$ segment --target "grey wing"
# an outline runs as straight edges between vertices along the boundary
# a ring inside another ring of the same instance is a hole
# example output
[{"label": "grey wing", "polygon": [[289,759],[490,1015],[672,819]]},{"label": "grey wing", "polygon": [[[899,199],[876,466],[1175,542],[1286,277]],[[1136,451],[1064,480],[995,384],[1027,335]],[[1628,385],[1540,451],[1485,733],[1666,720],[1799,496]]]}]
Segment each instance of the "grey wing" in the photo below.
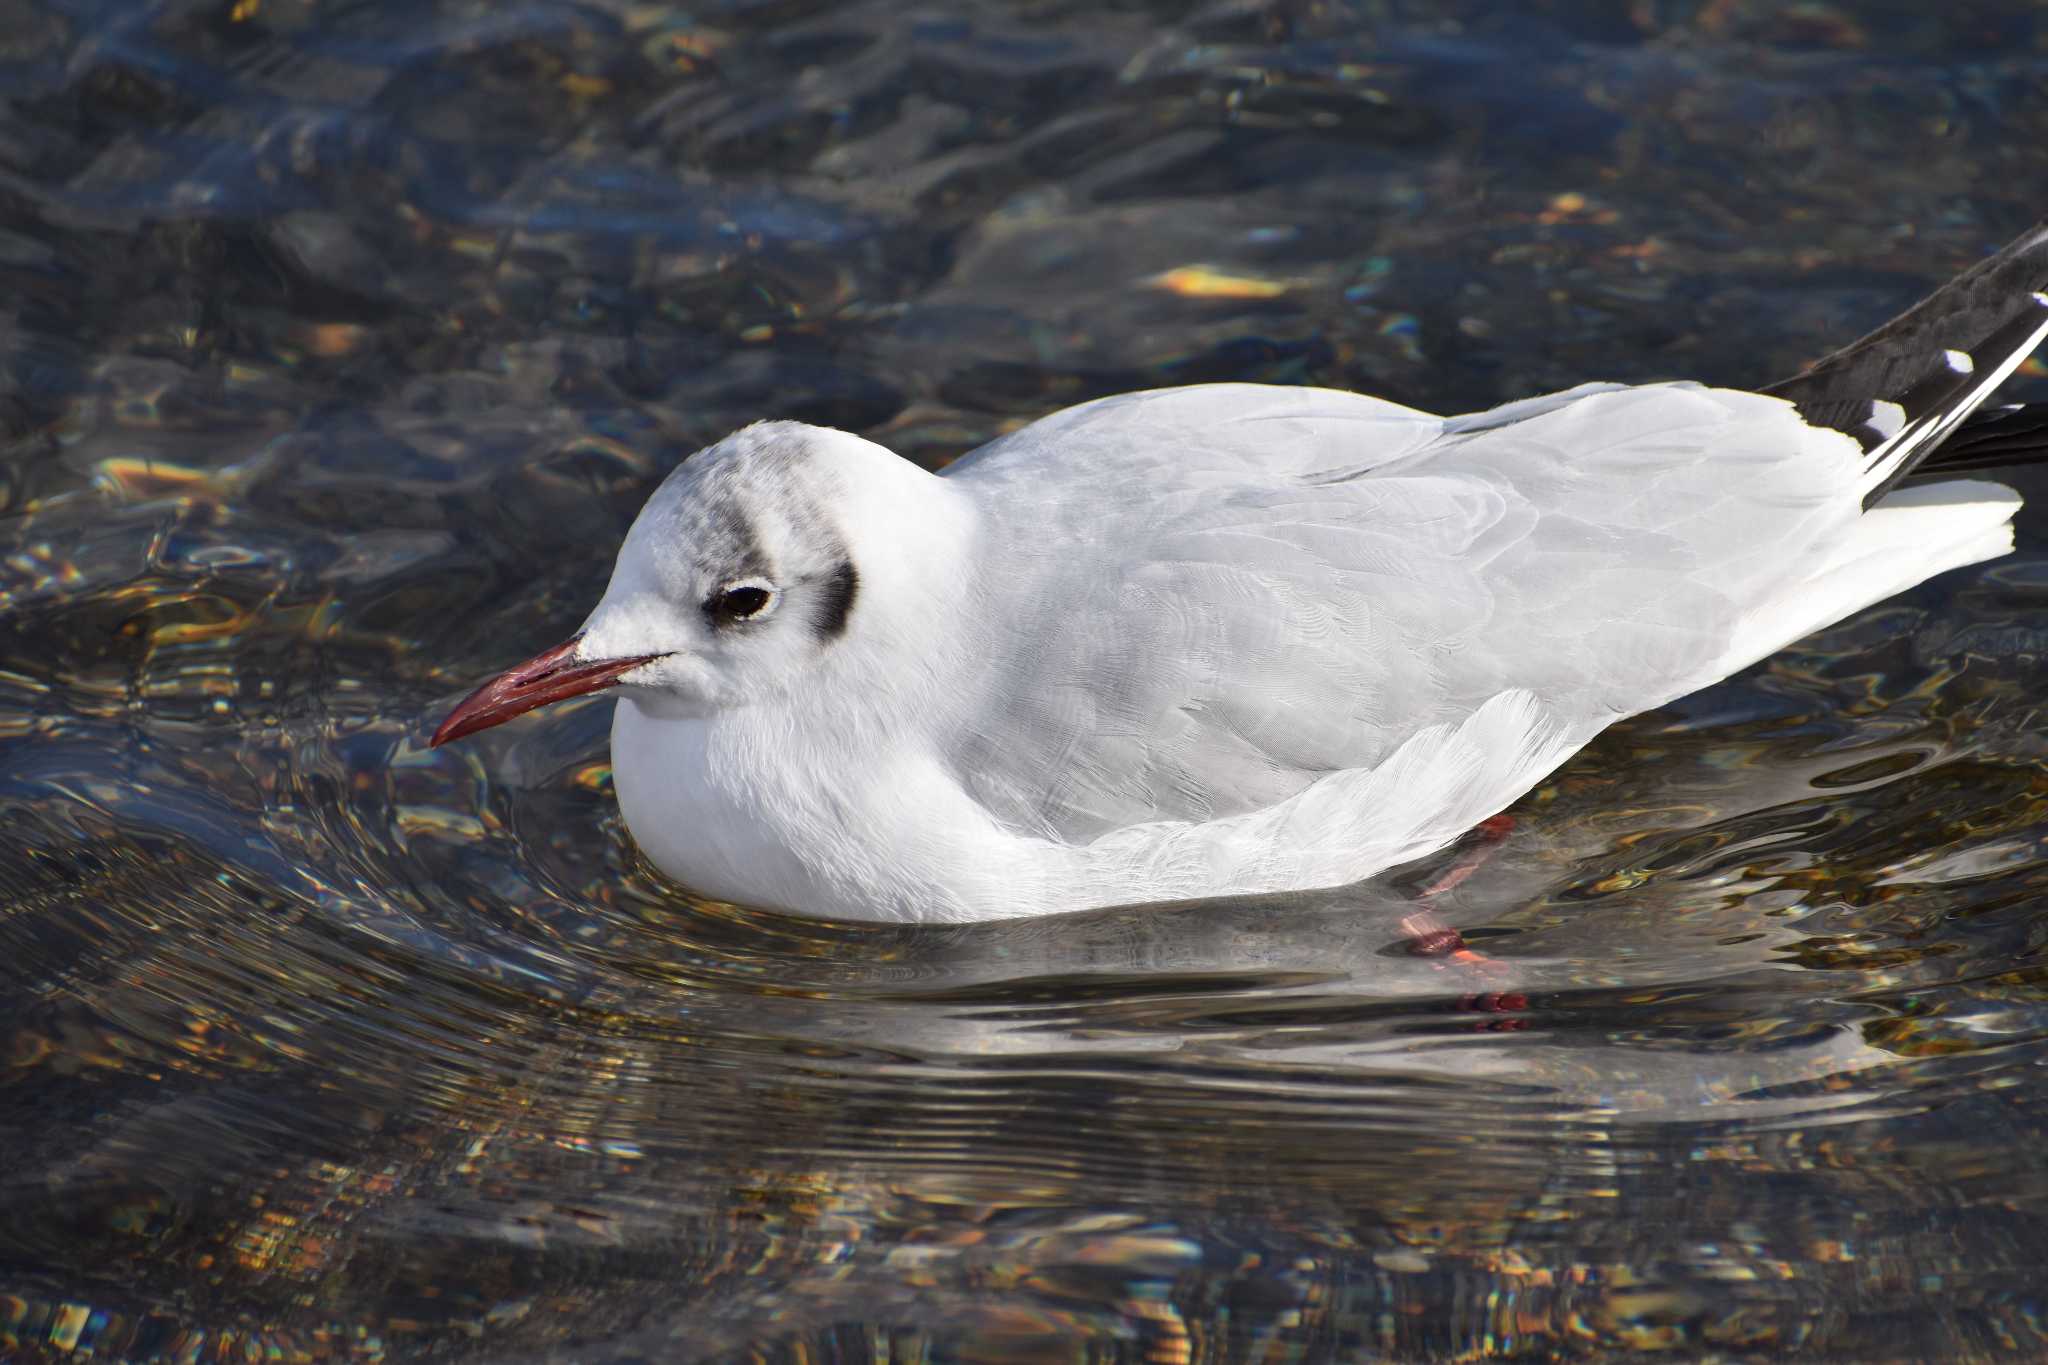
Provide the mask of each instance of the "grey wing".
[{"label": "grey wing", "polygon": [[[1711,681],[1750,611],[1769,599],[1857,513],[1855,442],[1807,427],[1786,403],[1749,394],[1672,385],[1587,389],[1450,422],[1310,403],[1319,416],[1214,422],[1199,430],[1127,423],[1115,439],[1063,471],[1061,507],[1038,507],[1002,551],[1014,602],[991,629],[992,688],[966,709],[952,746],[964,784],[1011,825],[1078,843],[1143,820],[1203,821],[1273,805],[1333,771],[1373,767],[1423,727],[1463,720],[1496,695],[1521,689],[1583,733]],[[1117,478],[1117,443],[1140,445],[1151,476]],[[1314,429],[1313,451],[1274,448],[1274,435],[1303,422]],[[1008,491],[1015,506],[1032,461],[1017,459]]]},{"label": "grey wing", "polygon": [[1243,481],[1249,473],[1265,479],[1339,476],[1414,453],[1442,432],[1444,419],[1381,399],[1340,390],[1237,383],[1216,383],[1116,394],[1061,410],[963,456],[944,471],[947,477],[971,484],[1011,486],[1020,497],[1047,486],[1086,485],[1107,478],[1128,491],[1140,479],[1147,488],[1167,491]]}]

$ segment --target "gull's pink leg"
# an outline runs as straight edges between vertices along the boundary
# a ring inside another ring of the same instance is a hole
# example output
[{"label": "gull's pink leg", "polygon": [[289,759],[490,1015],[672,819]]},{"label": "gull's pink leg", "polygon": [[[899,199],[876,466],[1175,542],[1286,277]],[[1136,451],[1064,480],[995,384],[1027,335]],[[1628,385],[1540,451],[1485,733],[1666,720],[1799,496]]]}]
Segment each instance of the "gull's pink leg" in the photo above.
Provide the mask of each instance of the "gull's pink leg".
[{"label": "gull's pink leg", "polygon": [[1471,833],[1479,842],[1461,854],[1455,863],[1420,893],[1425,899],[1451,890],[1467,879],[1489,860],[1499,845],[1511,834],[1517,823],[1513,815],[1502,813],[1487,818],[1474,827]]},{"label": "gull's pink leg", "polygon": [[[1399,921],[1413,955],[1443,959],[1443,965],[1455,964],[1489,974],[1505,972],[1504,965],[1469,948],[1455,928],[1448,926],[1424,908]],[[1473,831],[1479,842],[1460,855],[1457,861],[1419,894],[1425,900],[1453,889],[1480,869],[1517,824],[1514,816],[1500,813],[1478,824]],[[1460,998],[1459,1007],[1493,1012],[1520,1011],[1528,1008],[1527,998],[1519,993],[1488,992]],[[1522,1021],[1499,1020],[1492,1027],[1526,1027]]]}]

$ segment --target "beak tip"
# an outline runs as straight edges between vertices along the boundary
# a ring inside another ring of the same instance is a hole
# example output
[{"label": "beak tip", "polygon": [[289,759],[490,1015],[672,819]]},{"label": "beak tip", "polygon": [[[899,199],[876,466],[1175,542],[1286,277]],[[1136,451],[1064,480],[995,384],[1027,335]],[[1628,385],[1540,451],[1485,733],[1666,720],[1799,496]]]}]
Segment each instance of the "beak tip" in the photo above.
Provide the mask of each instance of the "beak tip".
[{"label": "beak tip", "polygon": [[426,745],[430,749],[436,749],[468,734],[475,728],[470,724],[465,705],[459,704],[445,716],[434,730]]},{"label": "beak tip", "polygon": [[661,656],[649,655],[578,665],[569,662],[579,641],[573,638],[485,683],[448,712],[429,738],[427,748],[433,749],[496,725],[542,705],[612,686],[622,674]]}]

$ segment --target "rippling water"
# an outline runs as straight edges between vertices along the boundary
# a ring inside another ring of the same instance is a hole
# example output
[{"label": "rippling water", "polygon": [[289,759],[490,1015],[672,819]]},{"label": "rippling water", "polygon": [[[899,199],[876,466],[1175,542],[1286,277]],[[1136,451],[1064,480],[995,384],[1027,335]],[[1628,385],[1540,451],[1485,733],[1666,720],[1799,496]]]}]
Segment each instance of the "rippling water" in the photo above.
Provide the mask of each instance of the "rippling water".
[{"label": "rippling water", "polygon": [[[46,0],[0,13],[0,953],[0,1348],[10,1358],[932,1361],[1630,1357],[2037,1358],[2047,1352],[2047,858],[2048,545],[2028,512],[2018,554],[1883,604],[1725,685],[1612,731],[1519,806],[1512,836],[1349,891],[941,930],[840,927],[692,900],[638,860],[612,806],[601,700],[429,753],[423,736],[461,690],[579,622],[641,497],[689,449],[759,415],[853,426],[931,464],[1061,403],[1136,384],[1223,378],[1338,384],[1460,409],[1595,377],[1763,382],[1855,334],[2048,208],[2048,23],[2031,4],[1407,3],[514,5]],[[1411,957],[1397,924],[1444,868],[1477,868],[1432,904],[1496,962],[1488,973]]]}]

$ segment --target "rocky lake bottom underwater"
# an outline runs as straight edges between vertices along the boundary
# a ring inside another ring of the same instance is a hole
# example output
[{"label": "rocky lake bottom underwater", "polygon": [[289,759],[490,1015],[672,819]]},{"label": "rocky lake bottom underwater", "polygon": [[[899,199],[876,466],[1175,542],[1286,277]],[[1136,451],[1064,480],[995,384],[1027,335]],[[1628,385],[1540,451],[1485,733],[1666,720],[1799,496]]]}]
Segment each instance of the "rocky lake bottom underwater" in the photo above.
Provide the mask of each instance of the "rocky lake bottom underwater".
[{"label": "rocky lake bottom underwater", "polygon": [[[29,1361],[746,1361],[1973,1360],[2048,1356],[2048,479],[2024,475],[2018,551],[1874,607],[1722,685],[1614,728],[1515,808],[1515,830],[1435,907],[1502,968],[1483,981],[1405,950],[1397,923],[1457,851],[1345,891],[938,929],[844,926],[694,900],[641,861],[612,804],[601,698],[430,752],[431,726],[470,685],[577,626],[640,500],[689,451],[758,416],[852,428],[932,467],[1055,407],[1126,388],[1221,379],[1334,385],[1455,412],[1594,379],[1766,383],[1849,341],[2048,211],[2048,14],[2035,4],[1717,0],[1000,2],[0,0],[0,1010],[0,1358]],[[2048,398],[2038,361],[2007,392]]]}]

